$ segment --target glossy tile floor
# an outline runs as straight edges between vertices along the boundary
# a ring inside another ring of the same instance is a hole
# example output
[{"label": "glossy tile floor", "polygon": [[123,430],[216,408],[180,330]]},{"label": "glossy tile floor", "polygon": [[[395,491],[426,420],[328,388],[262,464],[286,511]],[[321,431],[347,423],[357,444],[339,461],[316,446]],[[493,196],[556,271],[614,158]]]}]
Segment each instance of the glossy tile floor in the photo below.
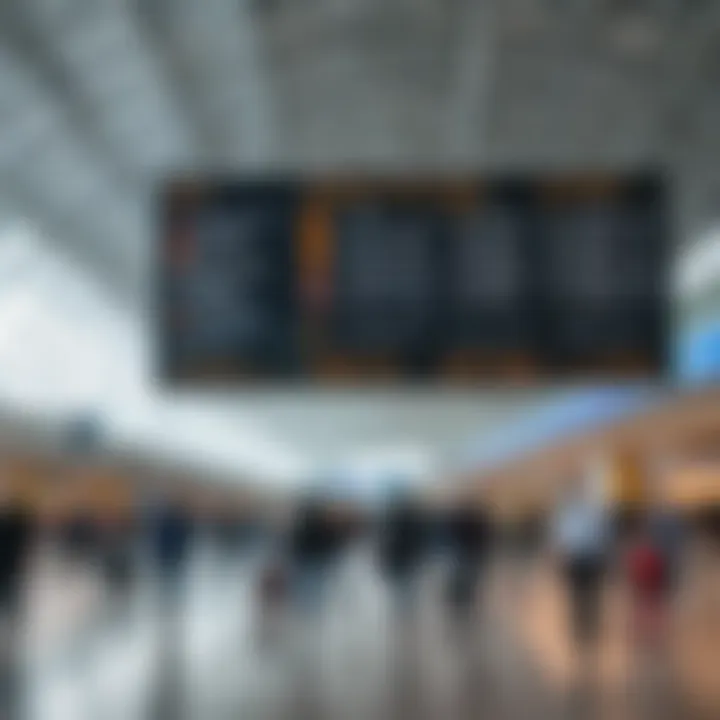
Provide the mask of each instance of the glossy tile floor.
[{"label": "glossy tile floor", "polygon": [[[151,580],[141,580],[128,606],[104,604],[102,586],[89,570],[69,571],[49,556],[42,561],[31,586],[25,628],[23,669],[15,718],[38,720],[171,720],[182,718],[202,720],[369,719],[425,719],[626,718],[630,720],[720,717],[695,705],[681,705],[666,678],[657,674],[636,682],[633,666],[617,647],[606,651],[592,688],[579,680],[563,632],[561,590],[541,563],[522,567],[500,560],[489,570],[484,596],[472,623],[452,622],[442,601],[442,566],[430,566],[422,579],[415,614],[394,615],[390,598],[365,549],[359,548],[337,569],[328,586],[323,612],[297,611],[263,622],[254,600],[258,558],[224,557],[207,545],[195,553],[177,616],[159,602]],[[612,646],[619,633],[607,633],[607,645]]]}]

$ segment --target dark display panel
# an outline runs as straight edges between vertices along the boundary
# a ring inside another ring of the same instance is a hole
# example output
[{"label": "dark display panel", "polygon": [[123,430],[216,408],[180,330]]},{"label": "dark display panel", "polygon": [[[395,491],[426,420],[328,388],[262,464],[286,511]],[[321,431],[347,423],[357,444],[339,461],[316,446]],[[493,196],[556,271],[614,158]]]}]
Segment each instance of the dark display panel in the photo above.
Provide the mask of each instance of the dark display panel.
[{"label": "dark display panel", "polygon": [[543,261],[538,260],[533,294],[537,301],[539,339],[546,367],[561,372],[589,366],[608,367],[646,363],[654,358],[658,368],[663,367],[666,330],[668,286],[667,277],[668,256],[661,186],[650,180],[630,180],[619,187],[605,183],[565,184],[540,194],[535,212],[537,245],[545,253]]},{"label": "dark display panel", "polygon": [[520,189],[516,192],[496,188],[488,193],[471,208],[453,218],[453,225],[447,239],[449,304],[447,318],[447,340],[453,348],[511,354],[531,355],[535,352],[533,306],[531,292],[533,237],[532,196]]},{"label": "dark display panel", "polygon": [[293,260],[293,236],[298,195],[292,185],[283,183],[223,185],[172,196],[166,209],[165,240],[162,254],[163,290],[161,313],[165,330],[162,337],[163,371],[168,377],[191,378],[206,373],[264,375],[271,376],[295,372],[296,352],[297,309]]},{"label": "dark display panel", "polygon": [[334,256],[332,318],[326,338],[333,350],[368,355],[389,355],[410,366],[425,362],[439,351],[438,327],[443,303],[442,270],[444,236],[447,230],[438,212],[419,204],[387,204],[380,202],[344,211],[337,217]]},{"label": "dark display panel", "polygon": [[583,177],[409,182],[405,180],[309,180],[173,183],[165,195],[160,251],[160,369],[164,380],[263,379],[360,380],[370,378],[448,380],[542,378],[553,375],[659,376],[666,369],[667,253],[666,201],[663,183],[650,176],[616,177]]}]

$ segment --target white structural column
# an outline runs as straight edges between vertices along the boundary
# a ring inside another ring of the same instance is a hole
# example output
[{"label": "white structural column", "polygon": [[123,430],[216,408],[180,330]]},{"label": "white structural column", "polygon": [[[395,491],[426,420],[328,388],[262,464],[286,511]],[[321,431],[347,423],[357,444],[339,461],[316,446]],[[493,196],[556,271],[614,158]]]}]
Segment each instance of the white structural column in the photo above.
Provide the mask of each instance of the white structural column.
[{"label": "white structural column", "polygon": [[12,52],[0,52],[0,124],[3,130],[0,139],[0,190],[18,215],[27,217],[54,231],[75,255],[94,266],[94,270],[112,270],[110,280],[116,288],[123,280],[125,251],[132,239],[124,229],[132,211],[117,192],[105,170],[78,134],[63,106],[25,63]]},{"label": "white structural column", "polygon": [[[80,0],[26,0],[9,18],[19,39],[14,45],[22,59],[40,78],[63,116],[63,121],[109,182],[93,184],[93,201],[82,203],[83,222],[92,224],[91,245],[109,244],[120,257],[106,266],[106,272],[119,280],[120,290],[132,301],[143,297],[146,284],[147,250],[150,246],[152,208],[149,190],[171,170],[193,166],[197,151],[186,116],[180,110],[155,48],[148,42],[131,0],[96,0],[90,4]],[[41,177],[51,195],[63,194],[83,177],[81,166],[71,170],[60,164],[62,172],[44,172]],[[58,144],[45,162],[61,163],[58,154],[67,153],[67,144]]]}]

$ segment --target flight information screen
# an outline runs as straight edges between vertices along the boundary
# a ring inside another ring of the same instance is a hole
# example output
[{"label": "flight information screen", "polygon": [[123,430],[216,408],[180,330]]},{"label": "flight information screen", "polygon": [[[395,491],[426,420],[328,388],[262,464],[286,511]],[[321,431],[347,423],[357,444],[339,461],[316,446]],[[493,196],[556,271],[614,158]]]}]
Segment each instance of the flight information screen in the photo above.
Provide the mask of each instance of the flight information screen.
[{"label": "flight information screen", "polygon": [[272,376],[294,372],[297,327],[293,240],[297,199],[296,188],[287,183],[214,185],[209,192],[176,191],[165,209],[165,224],[161,259],[163,292],[161,297],[163,374],[169,377],[202,376],[206,373]]},{"label": "flight information screen", "polygon": [[251,379],[327,381],[381,379],[469,380],[478,379],[539,379],[555,375],[660,376],[666,366],[668,245],[667,206],[663,183],[654,176],[607,176],[458,180],[358,179],[248,179],[232,181],[177,181],[169,184],[163,197],[159,255],[158,364],[162,380],[189,382]]}]

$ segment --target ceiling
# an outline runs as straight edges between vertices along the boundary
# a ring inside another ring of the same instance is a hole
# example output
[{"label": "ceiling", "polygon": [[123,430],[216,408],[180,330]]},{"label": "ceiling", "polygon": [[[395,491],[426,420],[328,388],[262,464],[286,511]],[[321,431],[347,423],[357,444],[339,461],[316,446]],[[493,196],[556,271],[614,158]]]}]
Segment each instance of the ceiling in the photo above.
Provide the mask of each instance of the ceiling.
[{"label": "ceiling", "polygon": [[[678,241],[689,245],[715,219],[720,195],[720,93],[720,3],[710,0],[314,0],[25,0],[0,3],[0,221],[30,223],[52,252],[95,285],[94,305],[106,307],[132,329],[104,342],[105,349],[138,344],[137,358],[147,352],[147,302],[152,263],[154,201],[163,179],[176,170],[348,167],[444,169],[568,166],[626,167],[652,163],[668,169],[676,194]],[[141,360],[123,362],[137,368],[130,382],[145,401],[178,417],[213,415],[212,429],[192,430],[188,420],[162,421],[158,414],[134,418],[134,431],[146,437],[157,425],[187,428],[165,433],[195,453],[191,438],[225,436],[228,447],[239,437],[248,449],[227,454],[226,462],[256,468],[286,468],[326,467],[370,448],[424,446],[436,459],[451,456],[454,444],[514,411],[519,400],[492,393],[436,396],[263,396],[237,393],[226,399],[169,398],[154,387]],[[116,357],[103,372],[120,366]]]},{"label": "ceiling", "polygon": [[448,167],[664,163],[674,172],[683,238],[711,219],[720,186],[717,125],[720,114],[717,84],[720,79],[720,7],[712,0],[506,0],[480,3],[464,0],[184,0],[27,0],[0,4],[0,186],[7,205],[52,230],[52,237],[98,273],[129,302],[143,297],[151,242],[154,190],[171,169],[350,165]]}]

